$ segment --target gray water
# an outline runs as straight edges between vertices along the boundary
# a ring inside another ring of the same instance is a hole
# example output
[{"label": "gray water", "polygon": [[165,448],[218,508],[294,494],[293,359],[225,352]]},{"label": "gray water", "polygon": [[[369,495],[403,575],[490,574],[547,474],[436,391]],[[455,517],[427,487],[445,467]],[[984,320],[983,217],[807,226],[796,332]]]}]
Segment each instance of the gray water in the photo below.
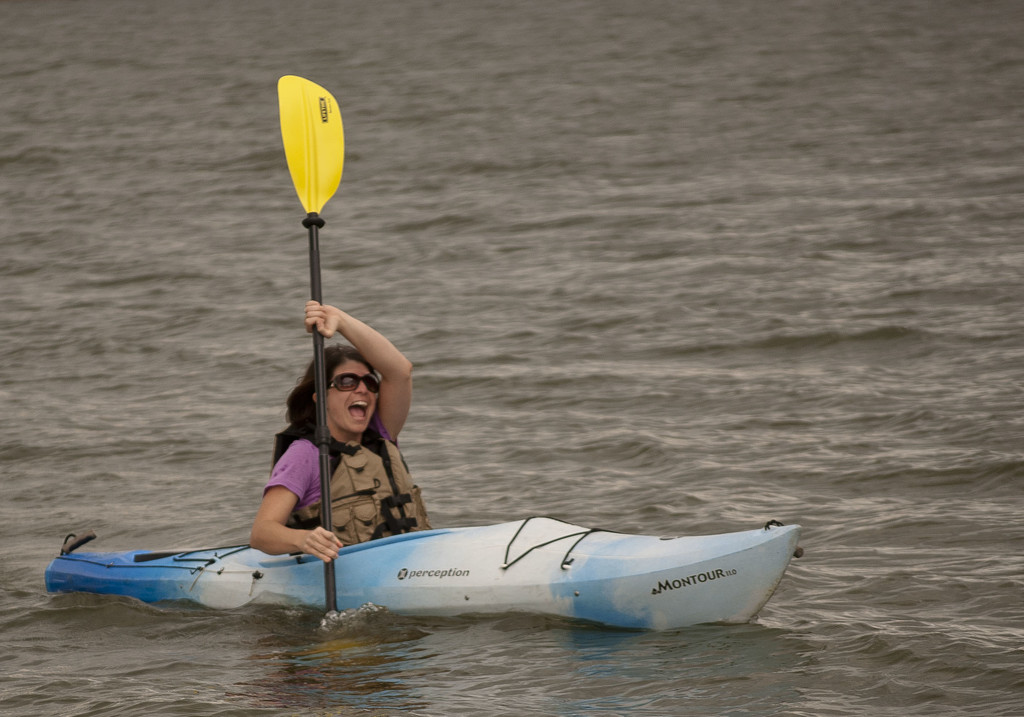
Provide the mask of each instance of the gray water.
[{"label": "gray water", "polygon": [[[456,2],[9,0],[0,3],[0,486],[0,712],[12,715],[1015,715],[1024,713],[1024,335],[1024,92],[1024,6],[1017,1]],[[225,613],[94,596],[46,594],[42,574],[66,533],[95,529],[97,550],[191,548],[244,542],[270,465],[271,435],[283,425],[283,399],[312,353],[300,316],[309,288],[305,231],[280,144],[276,79],[296,73],[328,87],[340,103],[346,126],[346,173],[322,229],[325,296],[389,335],[416,364],[416,401],[402,444],[437,526],[477,525],[541,514],[614,530],[671,536],[756,528],[770,518],[804,525],[804,550],[755,622],[655,634],[615,631],[512,614],[431,621],[368,611],[322,628],[319,613],[265,607]]]}]

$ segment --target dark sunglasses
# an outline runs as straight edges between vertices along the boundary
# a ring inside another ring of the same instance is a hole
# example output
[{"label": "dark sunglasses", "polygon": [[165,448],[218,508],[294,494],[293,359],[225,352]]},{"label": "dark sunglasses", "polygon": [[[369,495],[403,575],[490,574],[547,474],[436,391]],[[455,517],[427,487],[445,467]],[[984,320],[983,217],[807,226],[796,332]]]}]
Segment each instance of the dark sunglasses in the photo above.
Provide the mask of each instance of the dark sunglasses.
[{"label": "dark sunglasses", "polygon": [[361,375],[346,372],[334,376],[329,385],[334,388],[340,391],[351,391],[356,389],[360,381],[364,383],[368,391],[375,393],[379,392],[380,384],[377,378],[372,374]]}]

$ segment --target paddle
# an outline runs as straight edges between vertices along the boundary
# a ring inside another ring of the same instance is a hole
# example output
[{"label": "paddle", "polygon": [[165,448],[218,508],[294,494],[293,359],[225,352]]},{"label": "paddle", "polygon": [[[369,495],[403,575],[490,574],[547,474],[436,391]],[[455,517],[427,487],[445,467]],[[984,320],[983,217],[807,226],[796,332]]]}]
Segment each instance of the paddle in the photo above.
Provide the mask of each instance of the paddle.
[{"label": "paddle", "polygon": [[[322,304],[318,230],[326,223],[318,214],[336,191],[341,179],[344,157],[344,136],[341,116],[334,97],[322,87],[304,78],[289,75],[279,78],[278,89],[281,131],[287,162],[294,186],[307,215],[301,223],[308,229],[311,298]],[[318,447],[321,496],[321,524],[328,532],[333,529],[331,515],[329,446],[331,437],[327,424],[326,398],[327,388],[324,361],[324,338],[318,331],[313,331],[314,361],[314,389],[317,394],[315,443]],[[334,562],[324,563],[325,598],[327,612],[335,612],[337,607]]]}]

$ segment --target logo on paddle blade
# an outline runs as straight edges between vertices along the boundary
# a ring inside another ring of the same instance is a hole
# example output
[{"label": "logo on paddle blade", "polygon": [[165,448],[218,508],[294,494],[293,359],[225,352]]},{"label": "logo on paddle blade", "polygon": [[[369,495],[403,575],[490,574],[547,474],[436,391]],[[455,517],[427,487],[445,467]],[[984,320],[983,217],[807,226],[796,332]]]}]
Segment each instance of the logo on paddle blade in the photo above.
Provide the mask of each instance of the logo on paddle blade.
[{"label": "logo on paddle blade", "polygon": [[328,99],[325,97],[320,97],[319,100],[320,114],[322,123],[328,123],[329,119],[329,110]]}]

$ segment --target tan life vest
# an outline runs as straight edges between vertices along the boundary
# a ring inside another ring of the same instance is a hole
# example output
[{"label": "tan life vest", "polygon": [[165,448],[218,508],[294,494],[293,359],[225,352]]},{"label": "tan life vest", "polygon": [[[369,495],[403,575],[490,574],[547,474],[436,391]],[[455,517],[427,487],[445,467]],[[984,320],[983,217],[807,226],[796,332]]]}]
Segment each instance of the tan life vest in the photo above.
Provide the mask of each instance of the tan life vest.
[{"label": "tan life vest", "polygon": [[[415,485],[400,452],[394,443],[381,438],[375,442],[380,454],[359,443],[333,444],[339,451],[337,458],[332,454],[333,473],[330,484],[332,529],[344,545],[352,545],[381,537],[414,531],[431,529],[419,487]],[[320,500],[293,513],[288,522],[289,527],[310,529],[320,525]]]}]

